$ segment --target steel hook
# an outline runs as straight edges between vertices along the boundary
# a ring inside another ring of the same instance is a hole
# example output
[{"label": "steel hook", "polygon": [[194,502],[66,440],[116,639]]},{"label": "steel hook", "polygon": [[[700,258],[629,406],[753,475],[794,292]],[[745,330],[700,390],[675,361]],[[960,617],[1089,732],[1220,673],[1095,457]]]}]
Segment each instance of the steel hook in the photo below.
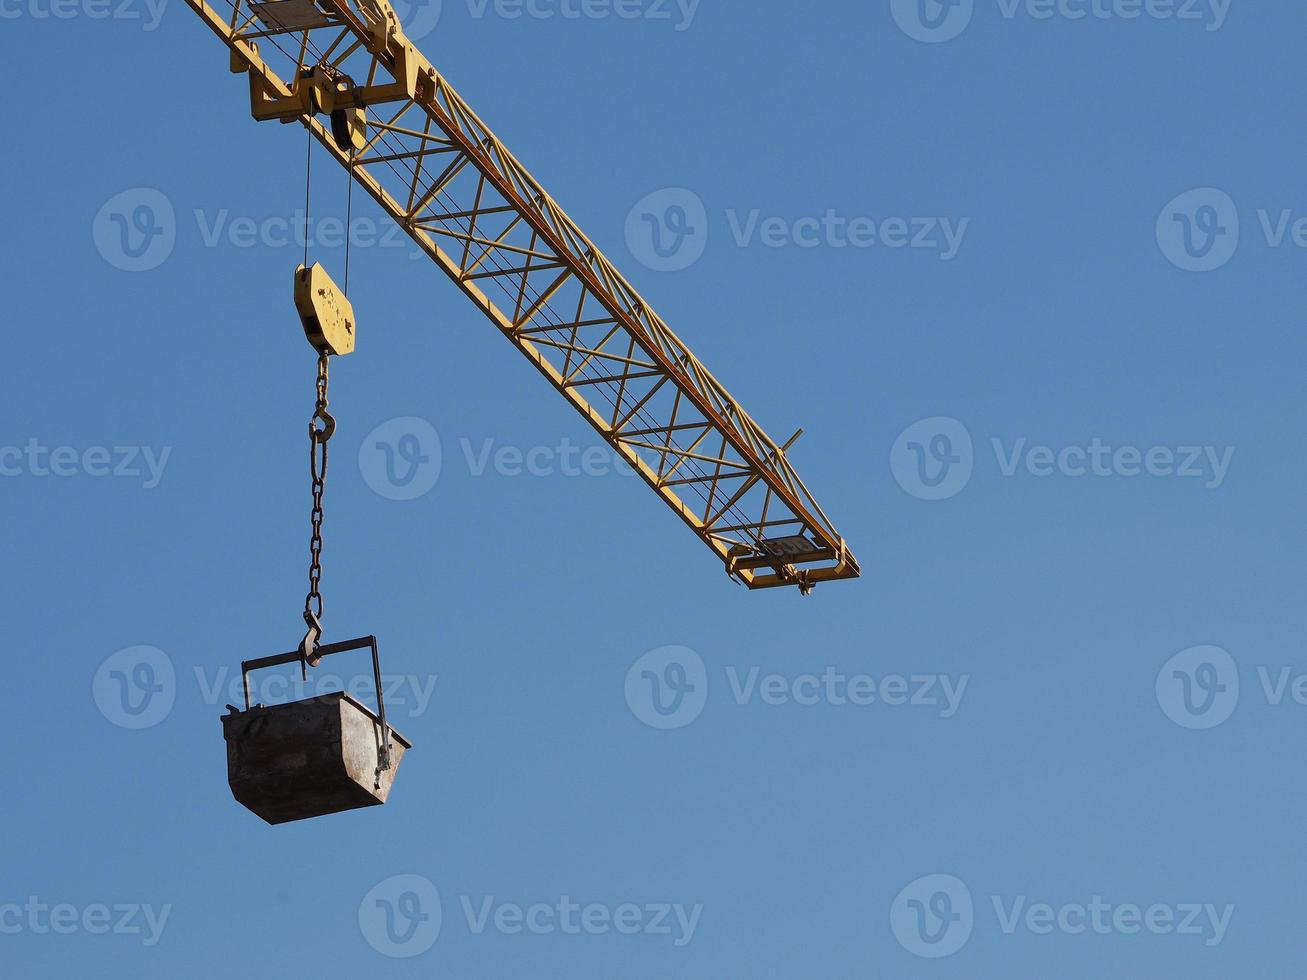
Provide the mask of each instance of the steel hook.
[{"label": "steel hook", "polygon": [[[337,423],[333,416],[325,409],[317,409],[314,414],[309,425],[310,436],[316,443],[327,443],[335,433]],[[321,428],[316,427],[315,423],[321,421]]]}]

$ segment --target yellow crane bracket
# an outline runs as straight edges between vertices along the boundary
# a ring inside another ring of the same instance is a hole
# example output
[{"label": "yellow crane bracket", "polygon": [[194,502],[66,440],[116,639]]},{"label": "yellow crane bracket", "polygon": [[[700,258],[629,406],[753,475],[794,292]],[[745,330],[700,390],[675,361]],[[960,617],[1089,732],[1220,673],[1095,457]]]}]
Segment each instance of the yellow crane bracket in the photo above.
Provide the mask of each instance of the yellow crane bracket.
[{"label": "yellow crane bracket", "polygon": [[[333,65],[298,65],[296,77],[287,81],[268,71],[260,56],[257,41],[230,36],[232,73],[248,73],[252,114],[257,121],[277,120],[285,124],[321,113],[336,114],[337,144],[348,153],[350,140],[341,135],[342,118],[361,128],[367,106],[410,100],[417,96],[420,79],[434,78],[434,71],[403,33],[400,22],[387,0],[365,0],[357,5],[363,16],[344,6],[326,13],[310,0],[275,0],[251,5],[251,25],[256,21],[264,28],[256,36],[273,38],[302,31],[307,40],[310,30],[325,28],[360,32],[360,44],[377,59],[384,59],[392,65],[391,80],[377,82],[375,70],[368,72],[368,83],[359,85]],[[356,149],[362,146],[361,137],[354,144]],[[351,110],[348,118],[338,115]]]},{"label": "yellow crane bracket", "polygon": [[337,356],[347,355],[355,351],[356,341],[355,317],[352,304],[321,265],[316,263],[310,267],[300,266],[295,270],[294,300],[307,338],[312,346],[320,353]]}]

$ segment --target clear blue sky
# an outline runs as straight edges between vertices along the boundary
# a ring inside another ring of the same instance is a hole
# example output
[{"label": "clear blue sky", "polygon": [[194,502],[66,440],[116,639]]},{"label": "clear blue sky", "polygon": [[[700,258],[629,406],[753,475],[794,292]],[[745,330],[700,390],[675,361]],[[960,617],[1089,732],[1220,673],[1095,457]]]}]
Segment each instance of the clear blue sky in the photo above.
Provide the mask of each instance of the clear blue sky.
[{"label": "clear blue sky", "polygon": [[[301,256],[280,234],[302,203],[303,132],[254,121],[221,45],[179,0],[126,6],[3,0],[4,81],[11,96],[0,297],[6,328],[0,426],[7,686],[0,844],[0,976],[31,977],[323,976],[648,978],[1287,977],[1303,974],[1303,685],[1303,320],[1305,11],[1298,4],[1155,0],[802,3],[638,0],[571,18],[552,0],[517,18],[511,5],[456,0],[407,14],[421,47],[776,438],[807,428],[792,458],[862,560],[864,579],[797,593],[746,593],[639,482],[576,460],[595,435],[430,264],[401,247],[359,246],[352,262],[361,351],[335,368],[325,581],[329,639],[378,633],[397,726],[414,743],[387,808],[269,829],[230,799],[219,718],[240,659],[289,650],[299,637],[309,512],[305,444],[313,362],[290,303],[290,272]],[[318,157],[315,212],[341,215],[345,177]],[[694,690],[654,705],[652,682],[684,677]],[[322,243],[314,255],[339,274],[341,252]]]}]

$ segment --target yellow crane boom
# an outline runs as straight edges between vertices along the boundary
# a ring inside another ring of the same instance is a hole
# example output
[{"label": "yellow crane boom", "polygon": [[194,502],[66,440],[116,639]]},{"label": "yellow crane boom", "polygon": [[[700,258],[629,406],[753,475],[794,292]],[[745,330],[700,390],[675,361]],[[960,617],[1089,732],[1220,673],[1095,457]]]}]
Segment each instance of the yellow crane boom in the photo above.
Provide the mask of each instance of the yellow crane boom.
[{"label": "yellow crane boom", "polygon": [[728,573],[753,589],[793,585],[806,592],[821,581],[858,577],[858,563],[785,456],[794,440],[779,446],[742,408],[405,36],[387,0],[214,0],[186,0],[230,50],[230,70],[247,75],[254,118],[302,124],[683,520],[725,562]]}]

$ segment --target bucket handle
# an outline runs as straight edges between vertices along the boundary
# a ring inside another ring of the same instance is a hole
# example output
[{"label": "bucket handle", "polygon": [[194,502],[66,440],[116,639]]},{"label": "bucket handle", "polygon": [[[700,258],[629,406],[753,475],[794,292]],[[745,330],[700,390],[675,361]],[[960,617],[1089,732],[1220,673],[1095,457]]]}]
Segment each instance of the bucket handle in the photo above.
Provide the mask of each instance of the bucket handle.
[{"label": "bucket handle", "polygon": [[[382,743],[379,749],[377,776],[391,768],[391,730],[388,725],[384,700],[384,687],[381,675],[376,636],[368,636],[356,639],[317,647],[315,656],[324,657],[335,654],[370,648],[382,735]],[[252,671],[294,663],[303,663],[303,654],[301,649],[288,653],[242,662],[242,678],[246,712],[251,709],[249,675]]]}]

